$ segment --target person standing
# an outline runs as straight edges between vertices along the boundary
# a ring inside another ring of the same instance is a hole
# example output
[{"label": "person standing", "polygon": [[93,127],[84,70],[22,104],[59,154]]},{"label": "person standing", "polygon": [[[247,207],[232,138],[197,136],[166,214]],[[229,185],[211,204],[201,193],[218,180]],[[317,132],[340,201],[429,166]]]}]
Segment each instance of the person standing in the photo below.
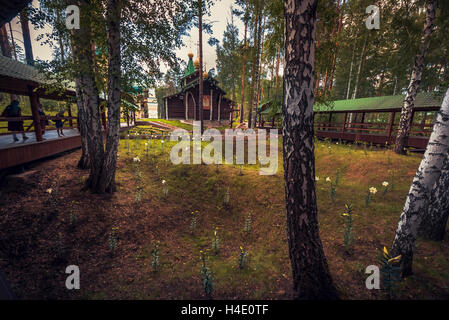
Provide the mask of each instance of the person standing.
[{"label": "person standing", "polygon": [[[22,133],[22,137],[24,141],[29,138],[24,134],[23,120],[11,120],[13,121],[8,121],[8,130],[12,132],[14,142],[20,141],[17,137],[16,132],[20,132]],[[21,117],[21,109],[19,106],[19,101],[17,100],[13,100],[5,109],[1,115],[3,117],[9,117],[14,118]]]},{"label": "person standing", "polygon": [[47,119],[46,120],[46,115],[43,110],[41,103],[39,106],[39,110],[38,110],[40,117],[40,122],[42,134],[43,136],[45,133],[46,124],[47,126],[49,123]]},{"label": "person standing", "polygon": [[56,116],[57,117],[56,120],[52,120],[55,122],[56,130],[57,128],[58,137],[64,136],[63,131],[63,122],[65,122],[64,117],[64,111],[60,111]]}]

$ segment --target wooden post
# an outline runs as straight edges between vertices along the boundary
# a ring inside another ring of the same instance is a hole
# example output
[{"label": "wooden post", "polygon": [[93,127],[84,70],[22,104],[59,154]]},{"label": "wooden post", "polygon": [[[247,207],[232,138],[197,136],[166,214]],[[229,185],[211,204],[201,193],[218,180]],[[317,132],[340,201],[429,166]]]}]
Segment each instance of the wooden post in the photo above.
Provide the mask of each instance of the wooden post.
[{"label": "wooden post", "polygon": [[[360,124],[361,122],[361,127],[359,128],[363,129],[364,128],[363,124],[365,120],[365,112],[362,113],[362,118]],[[358,131],[363,133],[364,131],[365,130],[360,130]]]},{"label": "wooden post", "polygon": [[221,106],[222,94],[219,95],[218,110],[218,120],[220,124],[221,122]]},{"label": "wooden post", "polygon": [[213,119],[213,91],[211,88],[210,103],[210,121],[214,120]]},{"label": "wooden post", "polygon": [[390,138],[392,133],[393,126],[394,124],[395,112],[391,112],[390,116],[389,125],[387,130],[387,134],[388,138]]},{"label": "wooden post", "polygon": [[327,128],[328,126],[327,131],[331,131],[331,130],[330,126],[331,128],[332,116],[332,112],[330,112],[329,115],[328,123]]},{"label": "wooden post", "polygon": [[345,132],[345,128],[347,120],[347,116],[348,114],[349,113],[345,112],[344,117],[344,119],[342,127],[341,132]]},{"label": "wooden post", "polygon": [[130,125],[129,112],[128,110],[126,114],[127,125],[129,128]]},{"label": "wooden post", "polygon": [[72,118],[71,105],[68,105],[68,111],[67,109],[69,118],[69,125],[71,129],[73,126],[73,122],[71,116]]},{"label": "wooden post", "polygon": [[37,93],[33,91],[33,87],[32,86],[28,86],[29,97],[33,119],[35,131],[36,139],[36,141],[43,141],[42,135],[42,131],[40,123],[40,117],[38,109],[39,109],[38,102],[38,97]]}]

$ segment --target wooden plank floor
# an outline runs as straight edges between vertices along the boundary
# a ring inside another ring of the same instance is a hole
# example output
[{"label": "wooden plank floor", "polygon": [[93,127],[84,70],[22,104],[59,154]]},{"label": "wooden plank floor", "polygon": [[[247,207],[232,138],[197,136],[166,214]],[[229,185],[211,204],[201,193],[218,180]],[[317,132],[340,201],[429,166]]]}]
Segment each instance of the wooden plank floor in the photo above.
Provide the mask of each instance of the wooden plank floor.
[{"label": "wooden plank floor", "polygon": [[[23,140],[21,134],[17,135],[19,141],[15,142],[12,135],[4,135],[0,136],[0,170],[12,167],[58,154],[59,153],[75,149],[81,147],[81,138],[77,129],[63,129],[64,137],[58,137],[56,130],[50,130],[45,132],[44,136],[45,140],[38,142],[35,138],[34,132],[25,134],[30,139]],[[121,123],[120,131],[124,131],[128,130],[133,126],[127,127],[127,123]]]}]

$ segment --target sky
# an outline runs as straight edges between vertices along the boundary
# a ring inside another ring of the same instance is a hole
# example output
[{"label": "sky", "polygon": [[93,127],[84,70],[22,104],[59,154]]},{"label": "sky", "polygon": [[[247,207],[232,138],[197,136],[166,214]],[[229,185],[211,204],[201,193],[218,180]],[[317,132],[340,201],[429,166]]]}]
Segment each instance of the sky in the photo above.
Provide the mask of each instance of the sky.
[{"label": "sky", "polygon": [[[212,24],[213,36],[221,42],[226,28],[227,21],[231,22],[231,7],[235,0],[216,0],[214,4],[211,8],[211,16],[204,16],[204,21]],[[30,25],[30,31],[31,35],[34,58],[42,60],[52,60],[52,49],[47,45],[43,45],[41,40],[38,42],[36,38],[41,34],[51,30],[49,26],[43,29],[35,30]],[[177,57],[187,62],[189,50],[194,53],[194,59],[196,59],[197,53],[197,45],[199,37],[198,28],[193,28],[190,32],[190,36],[183,36],[184,47],[176,50]],[[216,67],[216,54],[215,47],[210,46],[207,42],[210,36],[203,33],[203,59],[207,70]],[[17,44],[23,48],[22,34],[20,25],[16,16],[11,22],[14,38]],[[239,30],[239,37],[243,40],[244,24],[238,17],[234,17],[234,23]],[[38,8],[39,4],[38,0],[33,0],[33,6]],[[166,71],[163,65],[161,71]],[[9,25],[7,28],[9,34]]]}]

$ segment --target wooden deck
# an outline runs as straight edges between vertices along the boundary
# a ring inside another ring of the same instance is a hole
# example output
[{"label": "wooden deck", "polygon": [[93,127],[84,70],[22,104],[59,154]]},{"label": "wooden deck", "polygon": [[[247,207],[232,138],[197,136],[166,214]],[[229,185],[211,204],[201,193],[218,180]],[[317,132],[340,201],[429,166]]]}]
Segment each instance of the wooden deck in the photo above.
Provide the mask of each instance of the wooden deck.
[{"label": "wooden deck", "polygon": [[[63,152],[72,150],[81,147],[81,138],[77,129],[64,129],[64,137],[58,137],[56,130],[47,130],[43,136],[45,140],[41,141],[37,141],[34,132],[26,133],[26,135],[29,139],[23,141],[21,134],[17,134],[19,141],[14,143],[12,135],[4,135],[0,136],[0,170],[12,167],[58,154]],[[128,131],[132,126],[128,127],[126,123],[121,123],[120,131]]]}]

